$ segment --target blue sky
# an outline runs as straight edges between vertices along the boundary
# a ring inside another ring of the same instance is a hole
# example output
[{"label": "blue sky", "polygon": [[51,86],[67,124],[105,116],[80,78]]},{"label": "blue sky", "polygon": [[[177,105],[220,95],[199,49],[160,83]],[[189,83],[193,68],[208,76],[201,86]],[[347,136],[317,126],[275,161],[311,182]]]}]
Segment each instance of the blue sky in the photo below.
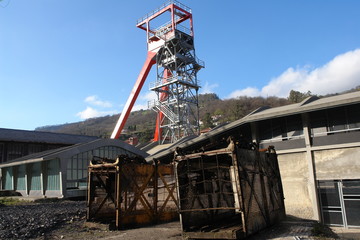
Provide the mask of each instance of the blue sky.
[{"label": "blue sky", "polygon": [[[81,121],[86,118],[118,113],[121,112],[146,57],[146,45],[145,32],[135,26],[136,20],[161,5],[163,0],[104,1],[80,0],[73,1],[37,0],[24,1],[16,0],[0,0],[0,128],[8,128],[32,130],[39,126],[50,125]],[[201,93],[215,92],[223,99],[245,95],[252,96],[272,96],[287,97],[291,89],[305,92],[310,91],[316,94],[324,94],[338,92],[360,85],[360,0],[307,0],[299,1],[277,0],[270,1],[244,0],[211,1],[206,0],[183,0],[182,3],[192,8],[194,21],[196,55],[205,62],[206,68],[197,73],[202,86]],[[155,81],[155,74],[151,71],[134,109],[146,108],[147,102],[154,96],[148,89],[149,83]]]}]

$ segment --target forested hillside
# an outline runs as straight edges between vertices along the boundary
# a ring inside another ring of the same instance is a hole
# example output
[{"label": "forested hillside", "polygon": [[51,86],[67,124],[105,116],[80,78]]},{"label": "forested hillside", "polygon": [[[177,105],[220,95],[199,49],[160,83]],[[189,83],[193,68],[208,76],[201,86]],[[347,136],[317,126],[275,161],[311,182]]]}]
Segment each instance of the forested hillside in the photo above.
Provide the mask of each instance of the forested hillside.
[{"label": "forested hillside", "polygon": [[[200,120],[202,123],[201,128],[215,127],[215,125],[233,121],[237,119],[241,118],[257,108],[265,105],[273,107],[289,104],[288,99],[273,97],[266,98],[258,97],[244,97],[233,99],[222,100],[215,94],[205,94],[203,95],[199,95],[199,102]],[[89,119],[84,121],[52,126],[45,126],[36,128],[36,131],[46,131],[64,133],[97,136],[105,138],[108,138],[111,134],[120,115],[115,115]],[[148,142],[152,137],[155,126],[156,114],[153,110],[139,110],[131,113],[124,129],[128,132],[121,137],[125,138],[135,134],[140,138],[141,142]]]},{"label": "forested hillside", "polygon": [[[269,97],[265,98],[261,97],[241,97],[234,99],[228,99],[222,100],[215,93],[199,95],[199,105],[201,129],[207,128],[211,128],[217,125],[236,120],[241,118],[258,108],[263,106],[276,107],[293,103],[299,102],[307,97],[312,95],[311,92],[302,93],[297,91],[292,90],[287,98]],[[108,138],[111,134],[119,117],[119,114],[115,115],[89,119],[84,121],[59,125],[39,127],[34,130],[38,131],[46,131],[64,133],[86,135]],[[155,127],[156,113],[151,110],[139,110],[131,113],[124,129],[127,133],[120,137],[124,140],[133,135],[138,135],[140,142],[147,142],[152,138]],[[360,90],[359,86],[343,93]]]}]

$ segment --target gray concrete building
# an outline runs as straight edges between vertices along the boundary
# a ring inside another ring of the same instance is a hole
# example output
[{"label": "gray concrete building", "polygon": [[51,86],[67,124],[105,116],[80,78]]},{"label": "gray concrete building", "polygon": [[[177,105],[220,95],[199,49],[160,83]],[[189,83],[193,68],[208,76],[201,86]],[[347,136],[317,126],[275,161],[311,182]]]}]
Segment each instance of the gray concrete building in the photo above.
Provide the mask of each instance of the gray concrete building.
[{"label": "gray concrete building", "polygon": [[48,132],[34,131],[11,129],[0,128],[0,164],[18,158],[31,154],[58,148],[91,141],[99,138],[98,137],[90,136],[79,135],[58,133]]},{"label": "gray concrete building", "polygon": [[178,146],[187,151],[195,150],[201,147],[221,142],[231,135],[238,139],[242,139],[246,142],[256,141],[262,149],[271,145],[275,146],[278,156],[284,190],[286,213],[295,217],[319,220],[327,224],[348,227],[360,227],[360,113],[360,92],[354,92],[325,98],[309,97],[300,103],[274,108],[261,107],[243,118],[229,124],[222,126],[196,138],[174,146],[166,151],[151,155],[147,159],[154,159],[166,162],[171,160],[174,149]]},{"label": "gray concrete building", "polygon": [[[4,147],[3,156],[7,156],[13,152],[10,145],[14,145],[22,146],[19,155],[25,153],[30,144],[35,144],[45,148],[49,145],[51,145],[50,149],[21,156],[7,161],[0,164],[0,190],[8,190],[15,191],[26,197],[63,197],[67,198],[71,197],[86,196],[87,184],[87,176],[89,161],[95,156],[105,158],[115,159],[119,155],[127,155],[131,157],[139,156],[143,158],[149,155],[130,145],[119,140],[109,139],[101,139],[83,136],[58,134],[49,134],[40,141],[41,136],[36,132],[24,131],[16,130],[15,134],[27,135],[26,141],[15,136],[8,136],[5,146],[10,146],[10,150]],[[51,144],[51,139],[57,142],[57,148]],[[58,142],[63,139],[64,146]],[[42,132],[40,135],[44,136]],[[74,143],[79,142],[76,144],[69,144]]]}]

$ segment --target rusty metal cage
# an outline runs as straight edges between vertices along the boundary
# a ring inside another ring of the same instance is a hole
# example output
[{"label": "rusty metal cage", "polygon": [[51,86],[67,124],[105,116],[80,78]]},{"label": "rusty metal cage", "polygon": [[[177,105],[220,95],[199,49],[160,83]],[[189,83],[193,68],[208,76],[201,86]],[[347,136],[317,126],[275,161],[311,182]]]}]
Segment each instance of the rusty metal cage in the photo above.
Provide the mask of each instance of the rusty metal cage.
[{"label": "rusty metal cage", "polygon": [[262,152],[242,149],[234,147],[180,156],[175,157],[175,170],[178,186],[179,211],[184,238],[226,239],[241,239],[275,223],[285,216],[285,212],[282,187],[276,153]]},{"label": "rusty metal cage", "polygon": [[174,220],[178,218],[176,193],[174,170],[172,165],[154,165],[125,161],[121,156],[113,163],[109,163],[91,164],[88,169],[88,175],[87,220],[95,219],[102,220],[115,220],[115,225],[117,229],[129,226],[147,224],[151,224]]}]

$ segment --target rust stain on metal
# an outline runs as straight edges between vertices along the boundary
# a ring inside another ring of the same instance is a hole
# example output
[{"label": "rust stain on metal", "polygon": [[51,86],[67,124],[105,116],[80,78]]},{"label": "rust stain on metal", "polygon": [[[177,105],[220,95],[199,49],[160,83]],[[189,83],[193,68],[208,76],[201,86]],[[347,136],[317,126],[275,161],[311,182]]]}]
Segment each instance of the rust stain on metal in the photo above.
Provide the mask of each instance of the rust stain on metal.
[{"label": "rust stain on metal", "polygon": [[270,148],[266,151],[250,150],[239,148],[232,140],[228,147],[220,149],[195,153],[179,155],[175,156],[175,172],[178,188],[179,210],[184,238],[198,239],[241,239],[275,223],[285,217],[284,199],[279,169],[275,150]]},{"label": "rust stain on metal", "polygon": [[102,159],[99,161],[92,161],[88,169],[88,193],[87,204],[88,210],[87,219],[113,219],[117,229],[132,225],[150,224],[160,222],[170,221],[178,218],[176,193],[174,171],[172,165],[152,165],[137,161],[126,156],[119,156],[116,160]]}]

